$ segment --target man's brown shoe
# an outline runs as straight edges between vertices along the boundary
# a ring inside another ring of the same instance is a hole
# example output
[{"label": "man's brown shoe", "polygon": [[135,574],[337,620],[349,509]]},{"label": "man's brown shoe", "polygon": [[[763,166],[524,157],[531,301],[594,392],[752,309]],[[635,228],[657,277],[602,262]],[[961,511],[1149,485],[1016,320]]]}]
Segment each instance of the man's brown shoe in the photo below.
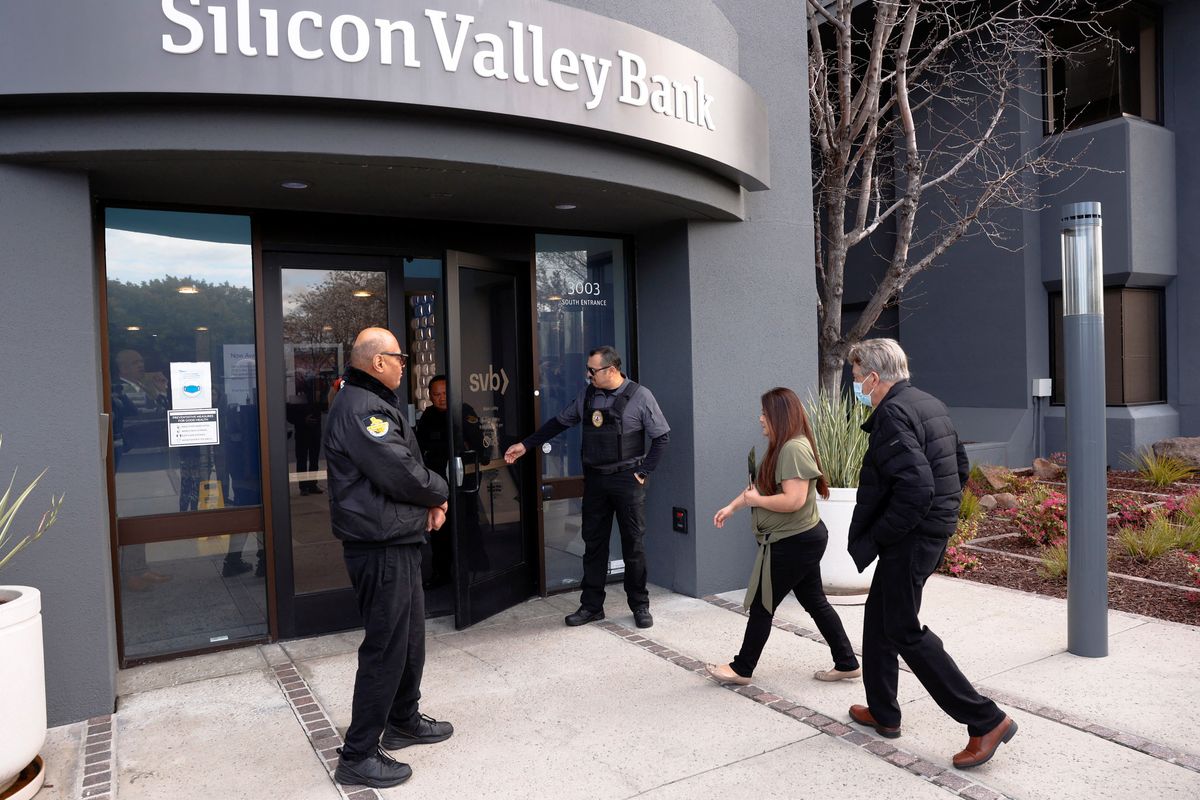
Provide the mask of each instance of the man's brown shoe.
[{"label": "man's brown shoe", "polygon": [[952,762],[954,767],[961,769],[976,767],[990,760],[1000,744],[1009,742],[1017,732],[1018,728],[1017,723],[1010,717],[1006,716],[1002,722],[985,735],[981,736],[971,736],[965,749],[953,756]]},{"label": "man's brown shoe", "polygon": [[886,738],[898,738],[901,734],[901,730],[899,726],[884,726],[877,722],[867,706],[855,704],[850,707],[849,711],[849,715],[853,721],[861,725],[873,728],[878,734]]}]

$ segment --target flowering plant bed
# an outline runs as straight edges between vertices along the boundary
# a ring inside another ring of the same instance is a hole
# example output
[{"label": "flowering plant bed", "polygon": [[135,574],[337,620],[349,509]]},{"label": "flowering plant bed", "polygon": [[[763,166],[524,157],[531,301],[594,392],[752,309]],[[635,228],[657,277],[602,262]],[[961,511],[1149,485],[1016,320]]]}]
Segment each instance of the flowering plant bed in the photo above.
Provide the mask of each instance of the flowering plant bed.
[{"label": "flowering plant bed", "polygon": [[[1133,470],[1108,472],[1108,583],[1110,608],[1200,626],[1200,477],[1192,475],[1160,487]],[[1065,475],[1051,475],[1038,478],[997,468],[985,468],[987,475],[975,470],[966,491],[959,531],[951,542],[941,572],[970,580],[1058,597],[1067,596],[1067,505]],[[978,501],[990,494],[1009,508],[991,507],[991,500]]]}]

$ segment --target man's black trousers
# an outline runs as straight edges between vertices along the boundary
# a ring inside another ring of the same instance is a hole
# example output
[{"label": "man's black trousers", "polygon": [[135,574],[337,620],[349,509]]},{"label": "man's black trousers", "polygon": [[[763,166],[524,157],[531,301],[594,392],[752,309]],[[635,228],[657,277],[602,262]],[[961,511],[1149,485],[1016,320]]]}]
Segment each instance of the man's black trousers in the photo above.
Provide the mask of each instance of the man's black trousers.
[{"label": "man's black trousers", "polygon": [[865,606],[863,641],[863,680],[869,709],[878,723],[885,726],[900,726],[901,714],[897,701],[898,655],[903,657],[911,670],[938,705],[955,720],[966,725],[970,736],[982,736],[1004,720],[1005,715],[994,703],[977,692],[944,649],[942,640],[918,621],[924,583],[942,561],[947,541],[909,535],[898,544],[882,549]]},{"label": "man's black trousers", "polygon": [[609,543],[614,513],[620,533],[624,566],[624,586],[630,609],[648,608],[649,597],[646,585],[646,567],[643,540],[645,529],[645,489],[630,469],[607,475],[585,468],[585,484],[582,511],[582,537],[585,545],[581,605],[591,611],[599,611],[603,608],[609,557]]},{"label": "man's black trousers", "polygon": [[421,571],[421,545],[401,544],[373,548],[348,546],[344,552],[345,562],[355,591],[364,626],[364,639],[358,651],[358,663],[353,694],[351,722],[346,734],[342,755],[351,762],[375,753],[386,724],[407,729],[417,720],[421,680],[425,658],[424,599]]}]

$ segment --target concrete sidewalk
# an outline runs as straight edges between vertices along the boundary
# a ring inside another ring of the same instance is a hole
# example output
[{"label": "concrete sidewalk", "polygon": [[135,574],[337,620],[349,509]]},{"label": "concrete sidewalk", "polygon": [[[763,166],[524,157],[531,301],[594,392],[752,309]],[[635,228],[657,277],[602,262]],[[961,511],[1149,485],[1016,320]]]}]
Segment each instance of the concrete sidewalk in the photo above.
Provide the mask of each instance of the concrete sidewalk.
[{"label": "concrete sidewalk", "polygon": [[[348,724],[357,632],[249,648],[122,671],[117,714],[52,730],[44,754],[48,763],[47,785],[38,798],[353,798],[438,796],[472,798],[827,798],[877,795],[907,798],[1200,798],[1200,722],[1197,718],[1200,629],[1116,612],[1110,614],[1110,657],[1086,660],[1065,654],[1066,602],[937,576],[926,588],[923,621],[940,635],[967,675],[1020,723],[1020,732],[990,763],[969,772],[950,769],[949,758],[966,743],[966,730],[941,713],[911,674],[902,673],[903,737],[887,741],[846,722],[848,705],[863,701],[861,681],[820,684],[810,674],[832,663],[807,616],[791,598],[782,605],[752,687],[720,688],[703,674],[703,661],[728,661],[739,647],[745,621],[740,612],[740,591],[701,600],[654,590],[655,627],[637,631],[618,588],[608,596],[608,621],[566,629],[561,617],[578,605],[574,595],[532,600],[469,630],[456,632],[439,622],[430,626],[422,711],[455,724],[456,735],[445,743],[398,752],[414,769],[412,780],[392,790],[339,789],[329,778],[333,752]],[[861,638],[862,606],[838,606],[856,648]]]}]

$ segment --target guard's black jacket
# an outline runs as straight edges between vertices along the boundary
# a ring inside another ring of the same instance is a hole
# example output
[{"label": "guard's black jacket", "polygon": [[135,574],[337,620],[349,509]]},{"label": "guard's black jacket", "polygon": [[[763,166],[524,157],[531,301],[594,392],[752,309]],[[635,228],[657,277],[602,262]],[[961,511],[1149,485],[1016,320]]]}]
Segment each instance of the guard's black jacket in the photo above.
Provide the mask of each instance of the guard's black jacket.
[{"label": "guard's black jacket", "polygon": [[372,376],[355,368],[349,368],[344,386],[335,397],[330,409],[323,442],[327,469],[332,532],[347,544],[368,545],[387,545],[425,542],[427,510],[448,500],[448,488],[444,479],[424,467],[415,434],[402,417],[395,394]]},{"label": "guard's black jacket", "polygon": [[848,549],[861,573],[882,550],[910,535],[946,540],[953,534],[957,524],[962,489],[968,478],[969,462],[943,402],[901,380],[893,386],[862,427],[870,436],[860,475],[857,502],[850,527]]}]

